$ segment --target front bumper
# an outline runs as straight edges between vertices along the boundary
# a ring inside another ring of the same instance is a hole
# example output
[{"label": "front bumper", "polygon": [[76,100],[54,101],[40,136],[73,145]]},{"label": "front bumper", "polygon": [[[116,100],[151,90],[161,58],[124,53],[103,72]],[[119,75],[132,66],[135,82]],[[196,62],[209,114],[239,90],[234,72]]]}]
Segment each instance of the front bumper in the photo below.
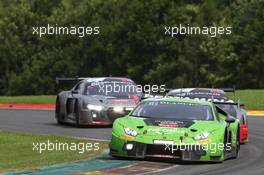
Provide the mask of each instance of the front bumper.
[{"label": "front bumper", "polygon": [[[223,155],[219,154],[218,155],[214,155],[207,151],[203,149],[201,145],[199,146],[195,145],[189,146],[191,145],[185,145],[187,146],[181,145],[181,147],[177,147],[170,145],[153,144],[149,144],[138,142],[132,141],[128,141],[116,143],[113,143],[113,139],[110,143],[110,155],[115,156],[123,157],[136,158],[164,158],[177,160],[184,161],[214,161],[218,162],[219,161],[223,161]],[[129,150],[127,148],[126,144],[132,144],[133,148]]]},{"label": "front bumper", "polygon": [[110,125],[118,118],[123,117],[129,113],[130,111],[116,112],[111,107],[105,110],[99,111],[85,109],[81,110],[80,115],[80,122],[78,122],[82,125]]},{"label": "front bumper", "polygon": [[[127,152],[127,156],[129,157],[146,158],[168,158],[181,160],[186,161],[193,160],[191,161],[200,160],[201,156],[203,156],[207,153],[204,150],[200,149],[199,150],[189,149],[182,150],[178,149],[172,149],[172,146],[166,145],[149,144],[145,144],[137,142],[126,142],[128,143],[124,144],[123,150]],[[133,144],[133,149],[131,150],[126,150],[126,144]]]}]

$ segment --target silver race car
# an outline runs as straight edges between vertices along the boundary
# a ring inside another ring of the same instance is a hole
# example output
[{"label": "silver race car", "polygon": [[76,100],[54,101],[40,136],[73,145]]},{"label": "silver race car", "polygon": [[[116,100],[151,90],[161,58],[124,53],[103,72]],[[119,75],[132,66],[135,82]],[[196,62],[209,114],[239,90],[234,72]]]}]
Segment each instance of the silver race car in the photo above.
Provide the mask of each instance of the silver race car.
[{"label": "silver race car", "polygon": [[136,84],[132,80],[127,78],[113,77],[101,77],[99,78],[56,78],[57,83],[61,81],[68,81],[75,80],[80,81],[70,90],[61,92],[57,95],[56,104],[55,116],[58,124],[67,123],[74,123],[78,126],[79,125],[111,125],[116,118],[124,116],[130,112],[139,102],[142,95],[142,93],[137,91]]}]

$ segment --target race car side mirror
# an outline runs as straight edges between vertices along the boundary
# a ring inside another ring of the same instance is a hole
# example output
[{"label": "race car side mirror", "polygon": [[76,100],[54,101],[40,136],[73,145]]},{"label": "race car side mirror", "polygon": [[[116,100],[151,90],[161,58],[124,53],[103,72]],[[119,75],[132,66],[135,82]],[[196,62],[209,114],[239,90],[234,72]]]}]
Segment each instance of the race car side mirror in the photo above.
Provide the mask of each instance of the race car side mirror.
[{"label": "race car side mirror", "polygon": [[229,117],[225,120],[227,123],[233,123],[237,120],[235,118]]},{"label": "race car side mirror", "polygon": [[240,107],[245,107],[245,104],[244,103],[240,103]]},{"label": "race car side mirror", "polygon": [[238,99],[237,104],[238,108],[246,106],[245,105],[245,104],[239,100]]},{"label": "race car side mirror", "polygon": [[149,94],[143,94],[143,97],[142,95],[141,100],[145,100],[144,99],[155,97],[153,95]]}]

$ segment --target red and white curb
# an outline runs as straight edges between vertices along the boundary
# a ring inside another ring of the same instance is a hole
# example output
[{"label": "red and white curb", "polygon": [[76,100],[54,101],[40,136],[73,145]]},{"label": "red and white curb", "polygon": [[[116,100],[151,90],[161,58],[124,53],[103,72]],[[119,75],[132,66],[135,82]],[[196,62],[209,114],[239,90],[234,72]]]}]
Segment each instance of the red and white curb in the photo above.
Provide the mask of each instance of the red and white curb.
[{"label": "red and white curb", "polygon": [[[55,104],[0,104],[0,109],[27,109],[44,110],[55,110]],[[246,110],[248,115],[259,116],[264,116],[264,110]]]},{"label": "red and white curb", "polygon": [[44,110],[54,110],[55,108],[55,104],[0,104],[0,109],[29,109]]}]

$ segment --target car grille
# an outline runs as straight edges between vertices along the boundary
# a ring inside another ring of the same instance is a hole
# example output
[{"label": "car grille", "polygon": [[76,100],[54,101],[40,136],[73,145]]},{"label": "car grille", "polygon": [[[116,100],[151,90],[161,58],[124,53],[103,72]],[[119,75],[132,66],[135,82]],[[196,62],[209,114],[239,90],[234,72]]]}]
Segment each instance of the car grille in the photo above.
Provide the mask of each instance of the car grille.
[{"label": "car grille", "polygon": [[166,156],[179,157],[181,156],[181,151],[177,150],[172,151],[171,149],[166,148],[166,146],[164,145],[157,145],[149,144],[148,146],[147,144],[146,155],[147,156],[162,155]]}]

